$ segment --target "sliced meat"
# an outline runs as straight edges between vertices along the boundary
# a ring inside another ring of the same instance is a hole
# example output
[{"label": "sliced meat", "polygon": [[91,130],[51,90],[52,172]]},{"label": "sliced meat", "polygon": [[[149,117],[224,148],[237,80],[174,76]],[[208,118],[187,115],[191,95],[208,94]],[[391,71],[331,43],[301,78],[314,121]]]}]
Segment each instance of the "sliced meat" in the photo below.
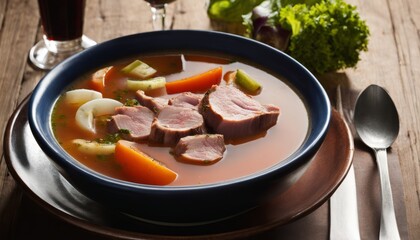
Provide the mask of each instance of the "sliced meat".
[{"label": "sliced meat", "polygon": [[224,153],[226,149],[223,135],[219,134],[201,134],[199,135],[189,136],[181,138],[177,144],[174,149],[174,154],[179,161],[196,164],[212,164],[222,159]]},{"label": "sliced meat", "polygon": [[139,102],[142,105],[150,109],[151,110],[155,113],[156,113],[161,110],[164,106],[168,105],[168,99],[163,98],[159,97],[153,97],[146,95],[144,91],[140,90],[137,90],[139,91],[136,91],[136,98]]},{"label": "sliced meat", "polygon": [[204,120],[201,114],[197,111],[190,108],[178,107],[168,105],[168,106],[162,108],[153,122],[151,132],[149,139],[154,142],[162,144],[166,146],[172,146],[176,145],[179,139],[186,136],[200,134],[205,133]]},{"label": "sliced meat", "polygon": [[205,95],[201,103],[200,111],[203,115],[208,127],[215,132],[224,135],[226,140],[241,138],[251,136],[263,132],[267,130],[276,124],[280,112],[279,108],[273,105],[263,105],[233,86],[213,86]]},{"label": "sliced meat", "polygon": [[198,110],[198,107],[203,97],[203,95],[201,94],[197,94],[189,92],[184,92],[170,99],[169,100],[168,104],[174,106],[185,107],[192,108]]},{"label": "sliced meat", "polygon": [[135,107],[120,107],[116,108],[116,115],[112,116],[110,121],[108,124],[108,130],[112,133],[121,133],[122,138],[133,141],[147,140],[149,136],[151,131],[151,127],[155,114],[149,109],[143,106],[137,106]]}]

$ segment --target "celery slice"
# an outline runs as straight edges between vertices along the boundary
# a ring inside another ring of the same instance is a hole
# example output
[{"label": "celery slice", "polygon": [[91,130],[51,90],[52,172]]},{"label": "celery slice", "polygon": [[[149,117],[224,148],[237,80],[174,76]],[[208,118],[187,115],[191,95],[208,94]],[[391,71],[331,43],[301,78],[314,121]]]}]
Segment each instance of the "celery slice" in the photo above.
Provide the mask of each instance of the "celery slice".
[{"label": "celery slice", "polygon": [[260,83],[259,83],[243,70],[239,69],[238,69],[236,74],[235,83],[242,87],[243,88],[248,92],[252,94],[256,94],[261,90],[261,86]]},{"label": "celery slice", "polygon": [[131,90],[141,90],[145,91],[152,90],[165,87],[166,81],[167,80],[163,77],[157,77],[147,80],[127,80],[127,88]]},{"label": "celery slice", "polygon": [[154,68],[151,67],[147,64],[139,60],[136,60],[131,63],[123,68],[121,71],[124,73],[129,74],[133,76],[138,77],[142,79],[148,78],[150,77],[157,72]]}]

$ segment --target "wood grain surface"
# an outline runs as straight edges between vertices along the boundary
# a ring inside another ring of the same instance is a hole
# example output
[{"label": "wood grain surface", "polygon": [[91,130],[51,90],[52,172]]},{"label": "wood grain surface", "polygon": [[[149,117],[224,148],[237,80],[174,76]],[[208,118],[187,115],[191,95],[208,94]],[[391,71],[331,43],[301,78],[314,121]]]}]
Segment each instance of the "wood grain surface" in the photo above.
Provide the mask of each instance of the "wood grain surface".
[{"label": "wood grain surface", "polygon": [[[392,147],[392,152],[396,154],[400,165],[409,239],[420,239],[420,90],[420,0],[348,0],[348,2],[357,6],[362,18],[366,20],[370,30],[369,50],[363,54],[357,68],[317,76],[334,100],[334,90],[339,83],[342,87],[345,110],[350,119],[355,98],[360,91],[371,84],[377,84],[386,88],[395,102],[399,112],[401,121],[399,137]],[[0,0],[0,132],[2,137],[9,118],[17,106],[32,90],[45,73],[33,67],[28,61],[28,51],[42,37],[37,0]],[[95,41],[100,42],[122,36],[151,30],[151,16],[147,4],[140,0],[87,0],[85,18],[84,33]],[[4,153],[1,148],[0,171],[0,239],[14,239],[19,228],[17,218],[21,212],[28,213],[28,207],[33,207],[34,203],[22,196],[22,192],[9,173],[3,157]],[[168,6],[168,15],[172,21],[172,29],[213,29],[206,13],[206,0],[178,0]],[[34,207],[33,215],[26,217],[36,219],[37,214],[46,214]],[[54,227],[59,229],[62,223],[59,219]],[[90,233],[82,234],[86,238],[90,238]],[[50,216],[44,216],[38,219],[52,218]]]}]

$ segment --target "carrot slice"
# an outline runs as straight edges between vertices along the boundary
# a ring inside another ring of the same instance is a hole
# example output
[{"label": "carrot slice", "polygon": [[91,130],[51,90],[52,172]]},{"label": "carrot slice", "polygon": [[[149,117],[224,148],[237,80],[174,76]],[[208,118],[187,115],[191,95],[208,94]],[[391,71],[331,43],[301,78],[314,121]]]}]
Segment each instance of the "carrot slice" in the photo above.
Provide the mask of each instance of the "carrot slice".
[{"label": "carrot slice", "polygon": [[91,83],[90,81],[91,87],[92,89],[102,93],[105,87],[105,82],[104,80],[107,73],[112,67],[108,67],[101,69],[94,73],[92,76]]},{"label": "carrot slice", "polygon": [[91,83],[91,87],[94,91],[95,90],[99,92],[102,92],[104,89],[104,83],[103,79],[96,78],[92,78]]},{"label": "carrot slice", "polygon": [[124,172],[131,181],[144,184],[161,185],[166,185],[174,181],[177,177],[177,173],[164,166],[164,165],[146,154],[142,152],[133,145],[134,144],[127,141],[121,140],[116,143],[115,150],[115,158],[117,162],[121,165]]},{"label": "carrot slice", "polygon": [[166,90],[168,94],[171,94],[183,92],[192,92],[205,91],[209,89],[214,85],[219,84],[222,78],[222,67],[217,67],[206,72],[186,78],[175,81],[169,82],[166,83]]}]

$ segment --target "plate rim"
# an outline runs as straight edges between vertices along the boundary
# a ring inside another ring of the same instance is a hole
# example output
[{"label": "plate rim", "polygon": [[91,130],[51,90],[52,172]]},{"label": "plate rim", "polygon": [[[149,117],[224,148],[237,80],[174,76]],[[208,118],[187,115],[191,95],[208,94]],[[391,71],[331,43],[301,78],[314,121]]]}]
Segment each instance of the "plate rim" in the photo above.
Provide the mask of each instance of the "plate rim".
[{"label": "plate rim", "polygon": [[317,209],[328,200],[342,182],[347,174],[353,161],[354,147],[353,139],[350,128],[344,119],[336,110],[332,109],[332,121],[338,121],[339,124],[343,124],[344,130],[346,134],[346,139],[349,147],[344,161],[342,175],[338,177],[338,181],[334,182],[329,190],[325,192],[321,198],[311,204],[307,204],[306,208],[287,219],[277,220],[270,223],[254,226],[243,229],[217,233],[190,235],[170,235],[152,234],[140,232],[136,232],[118,228],[97,224],[65,211],[53,205],[45,199],[44,199],[31,189],[19,175],[15,169],[11,157],[11,140],[14,133],[14,129],[19,122],[25,122],[29,121],[21,118],[28,117],[23,113],[28,106],[29,94],[19,105],[9,119],[4,136],[4,154],[6,163],[9,171],[15,180],[22,188],[23,192],[29,196],[33,201],[50,214],[59,218],[68,223],[91,232],[110,237],[116,237],[122,239],[131,239],[140,237],[144,238],[159,239],[196,239],[204,237],[213,237],[234,238],[240,236],[259,233],[297,220],[309,214]]}]

